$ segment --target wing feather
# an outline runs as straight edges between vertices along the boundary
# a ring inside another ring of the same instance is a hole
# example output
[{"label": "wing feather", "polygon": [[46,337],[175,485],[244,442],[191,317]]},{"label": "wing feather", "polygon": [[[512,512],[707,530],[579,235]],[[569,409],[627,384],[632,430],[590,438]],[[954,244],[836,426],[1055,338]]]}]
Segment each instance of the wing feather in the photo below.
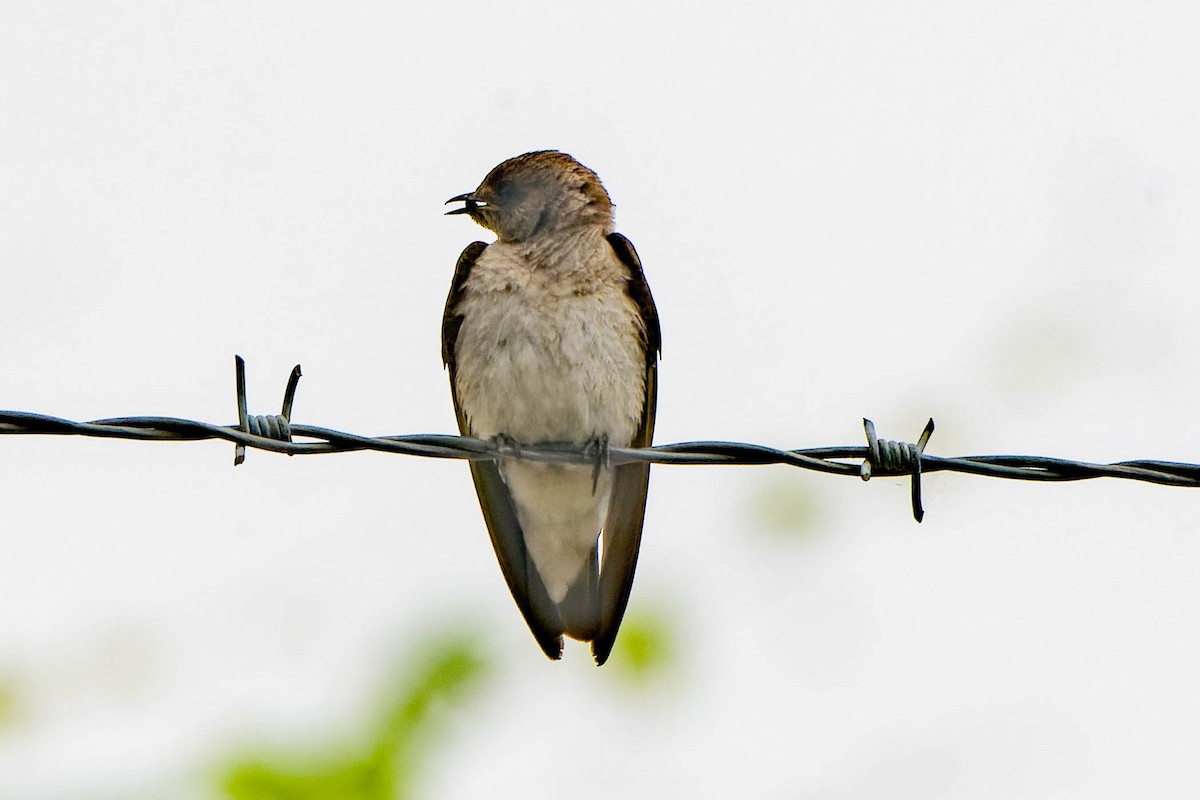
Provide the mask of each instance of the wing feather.
[{"label": "wing feather", "polygon": [[[591,647],[597,665],[605,663],[611,652],[630,596],[641,540],[649,478],[649,463],[623,464],[615,468],[609,513],[604,530],[604,543],[600,579],[600,626]],[[653,435],[657,390],[657,360],[661,350],[661,333],[657,311],[638,256],[631,242],[621,234],[613,233],[607,237],[617,256],[629,272],[628,293],[638,307],[642,322],[641,334],[646,358],[645,395],[641,420],[631,445],[635,447],[650,446]]]}]

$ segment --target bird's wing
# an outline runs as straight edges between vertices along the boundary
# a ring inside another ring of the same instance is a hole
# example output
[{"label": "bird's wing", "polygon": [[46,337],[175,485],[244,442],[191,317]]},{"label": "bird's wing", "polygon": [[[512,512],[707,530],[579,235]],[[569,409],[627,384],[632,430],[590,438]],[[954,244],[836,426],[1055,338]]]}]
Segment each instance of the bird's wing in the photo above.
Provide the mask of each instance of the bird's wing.
[{"label": "bird's wing", "polygon": [[[610,507],[603,534],[603,557],[600,576],[600,624],[592,645],[593,656],[599,666],[609,657],[629,599],[638,555],[645,511],[649,472],[648,462],[618,465],[614,470]],[[642,324],[639,332],[645,352],[645,396],[641,421],[630,446],[643,448],[651,443],[655,419],[657,362],[661,349],[661,334],[657,311],[642,269],[640,260],[631,242],[621,234],[613,233],[607,237],[616,255],[629,272],[628,293],[639,309]]]},{"label": "bird's wing", "polygon": [[[470,461],[470,468],[485,522],[502,572],[514,599],[538,643],[549,658],[560,659],[562,652],[562,622],[541,578],[529,558],[512,498],[495,461]],[[466,247],[458,259],[444,312],[442,328],[442,359],[449,372],[453,402],[460,433],[467,436],[473,435],[470,424],[459,402],[456,381],[456,365],[455,346],[463,317],[457,313],[471,269],[487,245],[481,242],[474,242]]]}]

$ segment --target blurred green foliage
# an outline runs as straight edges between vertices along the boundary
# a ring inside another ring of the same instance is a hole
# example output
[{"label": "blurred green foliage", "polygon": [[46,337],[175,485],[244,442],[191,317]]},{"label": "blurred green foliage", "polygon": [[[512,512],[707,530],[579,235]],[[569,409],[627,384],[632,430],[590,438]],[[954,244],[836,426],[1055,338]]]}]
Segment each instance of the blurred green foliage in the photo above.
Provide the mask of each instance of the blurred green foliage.
[{"label": "blurred green foliage", "polygon": [[241,760],[222,770],[223,791],[233,800],[399,800],[411,796],[415,776],[450,714],[469,698],[490,670],[475,638],[460,633],[439,636],[419,649],[418,657],[396,696],[386,703],[386,711],[373,728],[364,747],[334,747],[306,758],[293,756]]},{"label": "blurred green foliage", "polygon": [[626,616],[622,624],[612,656],[604,668],[631,684],[652,682],[657,678],[668,673],[677,662],[677,650],[671,622],[661,613],[641,609]]},{"label": "blurred green foliage", "polygon": [[821,511],[819,500],[806,485],[793,479],[779,477],[759,484],[754,491],[750,500],[752,519],[755,523],[754,529],[779,540],[792,540],[813,534],[820,529]]},{"label": "blurred green foliage", "polygon": [[20,693],[17,679],[3,674],[0,678],[0,729],[7,727],[15,722],[19,715],[19,697]]},{"label": "blurred green foliage", "polygon": [[[402,684],[379,704],[384,708],[379,719],[366,725],[368,733],[360,743],[333,742],[306,752],[283,752],[270,756],[239,757],[219,770],[219,781],[224,794],[232,800],[403,800],[413,795],[419,771],[442,741],[438,734],[446,724],[480,688],[492,670],[476,637],[458,631],[440,634],[418,647],[410,668],[401,670]],[[677,662],[673,625],[663,613],[641,610],[626,616],[612,656],[604,670],[629,687],[652,684],[668,673]]]}]

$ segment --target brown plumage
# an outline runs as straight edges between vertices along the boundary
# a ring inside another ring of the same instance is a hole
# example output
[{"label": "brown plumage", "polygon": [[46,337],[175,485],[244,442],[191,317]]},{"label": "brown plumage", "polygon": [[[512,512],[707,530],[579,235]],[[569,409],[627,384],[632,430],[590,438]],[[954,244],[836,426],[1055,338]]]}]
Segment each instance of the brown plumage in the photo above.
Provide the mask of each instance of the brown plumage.
[{"label": "brown plumage", "polygon": [[[656,395],[656,362],[661,342],[657,313],[636,252],[628,239],[612,231],[612,204],[597,175],[566,154],[541,150],[511,159],[494,168],[476,191],[453,198],[466,204],[448,213],[465,213],[497,235],[497,242],[469,244],[458,260],[443,319],[442,355],[449,372],[459,429],[466,435],[512,439],[524,444],[553,441],[579,445],[645,446],[651,443]],[[507,458],[499,462],[471,462],[471,471],[493,546],[510,591],[540,646],[550,658],[560,658],[563,634],[590,642],[598,665],[608,659],[629,597],[640,543],[649,473],[647,464],[623,464],[594,477],[590,466],[547,465]]]}]

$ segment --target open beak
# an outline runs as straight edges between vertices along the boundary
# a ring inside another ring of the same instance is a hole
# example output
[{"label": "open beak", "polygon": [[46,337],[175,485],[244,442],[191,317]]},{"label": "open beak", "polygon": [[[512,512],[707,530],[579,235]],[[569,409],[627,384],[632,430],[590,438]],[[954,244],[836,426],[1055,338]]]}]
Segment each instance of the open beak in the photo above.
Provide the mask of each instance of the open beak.
[{"label": "open beak", "polygon": [[445,204],[460,202],[465,202],[464,206],[460,208],[456,208],[446,212],[446,215],[469,214],[478,207],[478,202],[473,193],[464,193],[449,199]]}]

